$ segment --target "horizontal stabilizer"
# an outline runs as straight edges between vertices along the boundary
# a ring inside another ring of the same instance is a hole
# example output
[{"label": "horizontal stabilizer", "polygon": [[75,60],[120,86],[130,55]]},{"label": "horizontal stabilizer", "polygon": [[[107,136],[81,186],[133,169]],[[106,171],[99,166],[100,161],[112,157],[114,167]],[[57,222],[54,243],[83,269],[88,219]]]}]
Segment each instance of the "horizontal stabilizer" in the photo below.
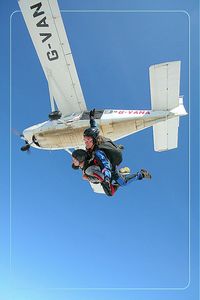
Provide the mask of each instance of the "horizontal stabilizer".
[{"label": "horizontal stabilizer", "polygon": [[175,61],[171,62],[153,65],[149,68],[150,82],[151,98],[151,102],[152,110],[170,110],[178,106],[179,104],[180,77],[180,61]]},{"label": "horizontal stabilizer", "polygon": [[175,117],[175,118],[170,119],[160,123],[153,125],[154,148],[155,151],[165,151],[177,148],[178,142],[178,133],[179,121],[179,117]]}]

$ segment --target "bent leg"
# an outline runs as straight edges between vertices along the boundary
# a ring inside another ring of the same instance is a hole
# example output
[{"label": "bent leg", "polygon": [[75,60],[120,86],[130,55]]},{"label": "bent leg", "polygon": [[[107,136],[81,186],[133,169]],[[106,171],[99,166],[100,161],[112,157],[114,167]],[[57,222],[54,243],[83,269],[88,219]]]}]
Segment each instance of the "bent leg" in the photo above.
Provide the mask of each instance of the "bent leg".
[{"label": "bent leg", "polygon": [[137,172],[137,173],[129,175],[126,175],[124,176],[118,173],[117,175],[116,172],[113,178],[119,186],[124,186],[134,181],[141,180],[143,179],[143,176],[141,172]]},{"label": "bent leg", "polygon": [[118,188],[110,183],[104,182],[102,182],[101,185],[104,191],[107,196],[113,196],[115,192],[117,189]]},{"label": "bent leg", "polygon": [[100,167],[98,166],[93,165],[89,167],[85,170],[85,174],[90,177],[94,177],[98,179],[100,183],[101,182],[104,180],[104,175],[101,171]]}]

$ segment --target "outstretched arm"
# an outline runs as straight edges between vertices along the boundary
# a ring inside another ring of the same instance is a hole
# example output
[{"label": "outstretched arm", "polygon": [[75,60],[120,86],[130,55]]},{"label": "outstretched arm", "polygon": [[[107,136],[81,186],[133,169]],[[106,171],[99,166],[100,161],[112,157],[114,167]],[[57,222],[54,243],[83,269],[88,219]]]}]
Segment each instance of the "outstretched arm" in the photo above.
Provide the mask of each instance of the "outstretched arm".
[{"label": "outstretched arm", "polygon": [[96,122],[94,118],[95,114],[95,109],[94,109],[90,111],[90,116],[89,114],[90,118],[90,127],[93,128],[97,128],[98,127]]}]

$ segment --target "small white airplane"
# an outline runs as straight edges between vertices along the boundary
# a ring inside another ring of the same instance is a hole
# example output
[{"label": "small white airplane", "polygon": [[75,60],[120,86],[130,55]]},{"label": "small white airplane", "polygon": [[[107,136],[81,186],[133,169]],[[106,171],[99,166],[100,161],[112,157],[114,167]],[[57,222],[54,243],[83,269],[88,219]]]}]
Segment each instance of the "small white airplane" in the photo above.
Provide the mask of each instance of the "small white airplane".
[{"label": "small white airplane", "polygon": [[[22,137],[27,144],[21,148],[23,151],[28,150],[31,146],[39,149],[48,150],[56,150],[63,149],[70,152],[70,148],[84,148],[83,137],[83,131],[89,127],[89,115],[84,98],[74,62],[64,26],[58,5],[57,0],[19,0],[19,5],[46,77],[48,82],[51,107],[51,111],[48,121],[32,126],[24,130]],[[187,114],[183,104],[183,97],[179,97],[180,83],[180,61],[174,61],[150,66],[149,71],[150,79],[151,101],[152,110],[139,110],[109,109],[99,110],[95,112],[95,118],[100,129],[101,134],[115,141],[129,135],[149,127],[153,126],[154,150],[159,151],[169,150],[177,147],[178,141],[178,137],[179,117]]]}]

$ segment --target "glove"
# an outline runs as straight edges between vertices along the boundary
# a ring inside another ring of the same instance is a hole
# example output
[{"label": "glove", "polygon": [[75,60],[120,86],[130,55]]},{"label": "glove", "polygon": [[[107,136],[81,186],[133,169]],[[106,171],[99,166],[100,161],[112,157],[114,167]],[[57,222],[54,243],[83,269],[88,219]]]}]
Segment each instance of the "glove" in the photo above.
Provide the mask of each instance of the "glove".
[{"label": "glove", "polygon": [[92,119],[93,121],[95,114],[95,109],[91,110],[89,114],[90,120]]}]

